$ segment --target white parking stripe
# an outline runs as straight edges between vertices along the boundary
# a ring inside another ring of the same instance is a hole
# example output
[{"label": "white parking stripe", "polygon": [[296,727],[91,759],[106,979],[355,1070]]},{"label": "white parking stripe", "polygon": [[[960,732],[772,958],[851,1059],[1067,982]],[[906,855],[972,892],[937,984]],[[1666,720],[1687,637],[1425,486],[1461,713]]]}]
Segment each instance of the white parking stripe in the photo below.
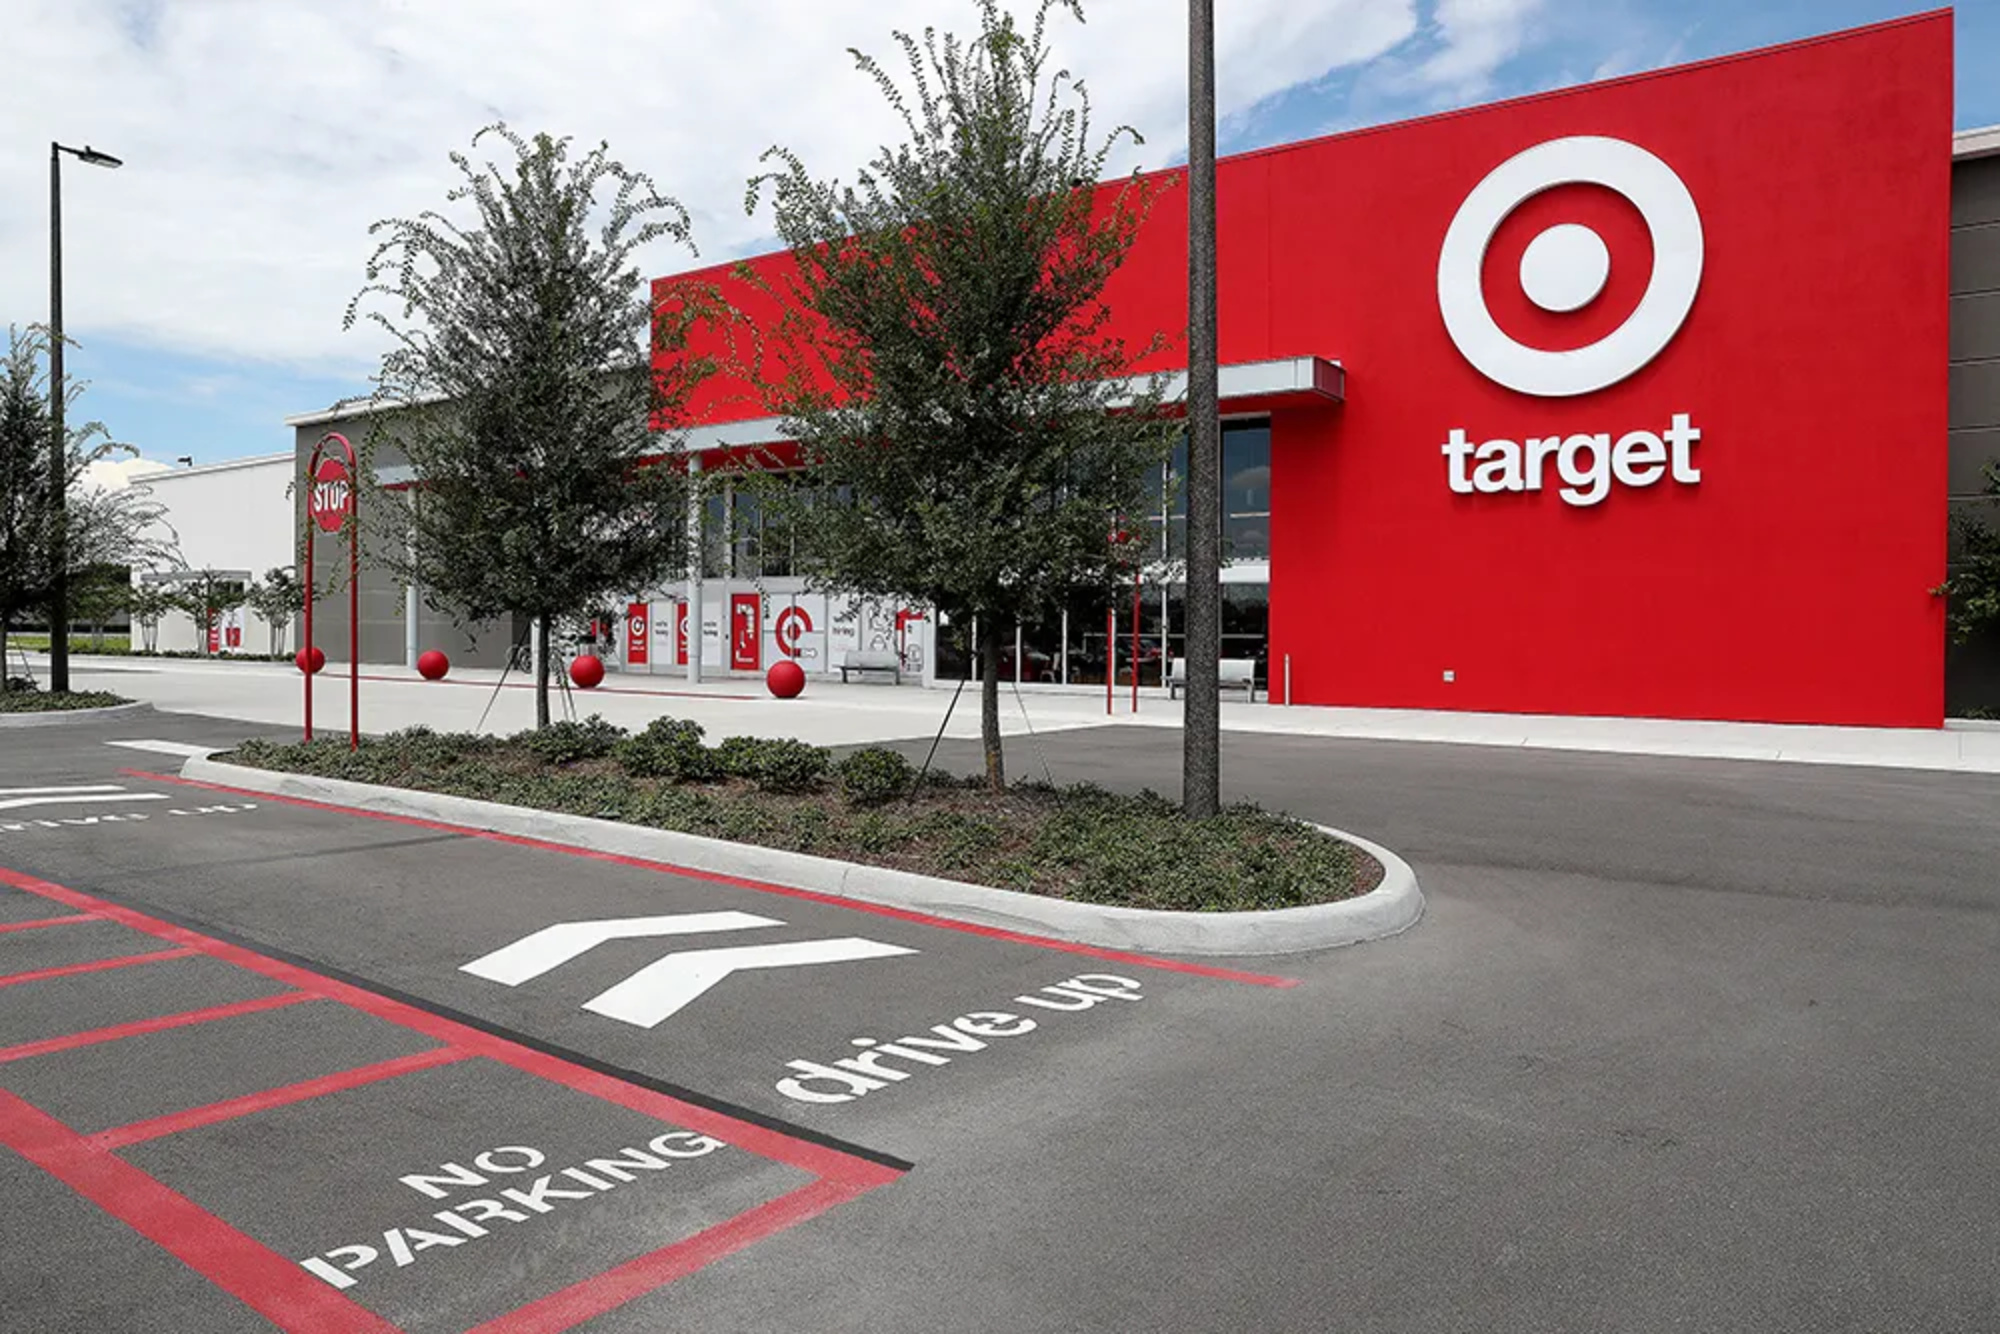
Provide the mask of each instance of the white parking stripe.
[{"label": "white parking stripe", "polygon": [[117,792],[124,790],[117,785],[105,784],[87,785],[26,787],[16,788],[0,788],[0,798],[19,796],[28,796],[54,794]]},{"label": "white parking stripe", "polygon": [[0,800],[0,810],[10,810],[36,806],[91,803],[166,800],[166,794],[155,793],[114,791],[109,793],[29,796]]},{"label": "white parking stripe", "polygon": [[211,747],[158,739],[109,740],[105,744],[136,750],[154,752],[185,757],[204,757],[229,747]]}]

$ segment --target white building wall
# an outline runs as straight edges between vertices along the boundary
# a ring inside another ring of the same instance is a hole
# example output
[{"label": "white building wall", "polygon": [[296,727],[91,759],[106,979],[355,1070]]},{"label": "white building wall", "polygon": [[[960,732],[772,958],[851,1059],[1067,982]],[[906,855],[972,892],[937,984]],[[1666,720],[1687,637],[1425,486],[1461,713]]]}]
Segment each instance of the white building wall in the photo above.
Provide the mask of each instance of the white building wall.
[{"label": "white building wall", "polygon": [[[166,511],[162,522],[177,542],[183,568],[238,572],[246,583],[259,578],[269,569],[294,565],[293,498],[288,494],[295,458],[290,452],[153,473],[137,480]],[[195,620],[185,613],[172,613],[160,623],[157,647],[164,652],[199,649]],[[269,651],[269,626],[246,607],[241,613],[241,652],[261,654]],[[135,625],[133,633],[136,647],[142,634]],[[153,536],[168,535],[157,527]]]}]

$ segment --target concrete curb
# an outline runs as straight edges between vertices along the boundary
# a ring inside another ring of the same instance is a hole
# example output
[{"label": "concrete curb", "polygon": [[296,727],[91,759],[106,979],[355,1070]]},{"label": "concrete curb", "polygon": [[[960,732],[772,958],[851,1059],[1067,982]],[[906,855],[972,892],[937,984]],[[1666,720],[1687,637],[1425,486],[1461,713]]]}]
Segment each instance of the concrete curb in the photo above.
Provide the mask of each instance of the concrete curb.
[{"label": "concrete curb", "polygon": [[185,778],[259,792],[441,822],[654,861],[711,873],[757,880],[998,928],[1110,948],[1181,955],[1236,956],[1291,954],[1384,938],[1405,931],[1422,917],[1423,899],[1414,871],[1402,858],[1371,841],[1318,826],[1375,858],[1385,868],[1382,884],[1363,896],[1336,903],[1258,912],[1204,913],[1149,910],[1075,902],[600,819],[539,811],[481,800],[239,766],[196,756],[181,769]]},{"label": "concrete curb", "polygon": [[143,701],[107,707],[18,714],[0,714],[0,729],[59,725],[128,717],[153,712],[153,706]]}]

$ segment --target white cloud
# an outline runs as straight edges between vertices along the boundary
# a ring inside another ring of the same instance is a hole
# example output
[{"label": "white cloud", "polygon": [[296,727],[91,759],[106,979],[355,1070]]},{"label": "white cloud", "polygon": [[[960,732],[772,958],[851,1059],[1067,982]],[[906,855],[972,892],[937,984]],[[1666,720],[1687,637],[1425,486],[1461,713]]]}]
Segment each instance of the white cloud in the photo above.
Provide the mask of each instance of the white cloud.
[{"label": "white cloud", "polygon": [[[339,320],[370,251],[369,222],[440,205],[455,176],[445,156],[488,121],[600,140],[690,206],[705,262],[761,248],[770,223],[742,214],[743,183],[773,141],[797,149],[818,173],[849,175],[894,128],[877,93],[850,65],[849,45],[891,58],[890,28],[975,28],[974,5],[933,0],[571,0],[10,0],[6,44],[0,52],[0,118],[12,147],[0,163],[0,312],[16,320],[40,319],[46,307],[46,166],[40,143],[94,144],[127,160],[117,173],[64,162],[66,306],[72,333],[105,333],[187,353],[347,374],[368,366],[381,344],[371,330],[342,335]],[[1382,54],[1417,30],[1416,0],[1235,0],[1218,8],[1220,112],[1227,117],[1282,89]],[[1129,120],[1148,142],[1120,166],[1165,164],[1185,145],[1185,9],[1167,0],[1096,0],[1086,26],[1052,18],[1062,60],[1089,83],[1102,129]],[[1441,0],[1440,21],[1475,43],[1495,40],[1464,0]],[[686,252],[663,246],[646,258],[649,273],[688,267]]]}]

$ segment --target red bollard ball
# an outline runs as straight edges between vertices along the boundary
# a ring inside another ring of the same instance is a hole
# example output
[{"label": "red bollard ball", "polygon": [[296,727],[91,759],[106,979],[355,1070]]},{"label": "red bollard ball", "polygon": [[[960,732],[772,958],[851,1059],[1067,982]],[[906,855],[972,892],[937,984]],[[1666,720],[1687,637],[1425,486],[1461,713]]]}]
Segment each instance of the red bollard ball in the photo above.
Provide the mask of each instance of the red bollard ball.
[{"label": "red bollard ball", "polygon": [[601,684],[606,671],[602,662],[596,655],[585,654],[579,656],[572,661],[568,669],[571,681],[579,688],[589,689]]},{"label": "red bollard ball", "polygon": [[788,659],[775,662],[767,673],[767,687],[774,698],[789,699],[800,695],[806,684],[805,674],[797,662]]},{"label": "red bollard ball", "polygon": [[[324,668],[326,660],[324,652],[316,646],[309,650],[302,648],[295,656],[295,664],[302,673],[316,674]],[[308,663],[308,651],[311,655]]]},{"label": "red bollard ball", "polygon": [[444,678],[449,670],[450,664],[447,655],[438,650],[428,650],[419,655],[416,664],[416,668],[420,676],[427,681],[436,681]]}]

